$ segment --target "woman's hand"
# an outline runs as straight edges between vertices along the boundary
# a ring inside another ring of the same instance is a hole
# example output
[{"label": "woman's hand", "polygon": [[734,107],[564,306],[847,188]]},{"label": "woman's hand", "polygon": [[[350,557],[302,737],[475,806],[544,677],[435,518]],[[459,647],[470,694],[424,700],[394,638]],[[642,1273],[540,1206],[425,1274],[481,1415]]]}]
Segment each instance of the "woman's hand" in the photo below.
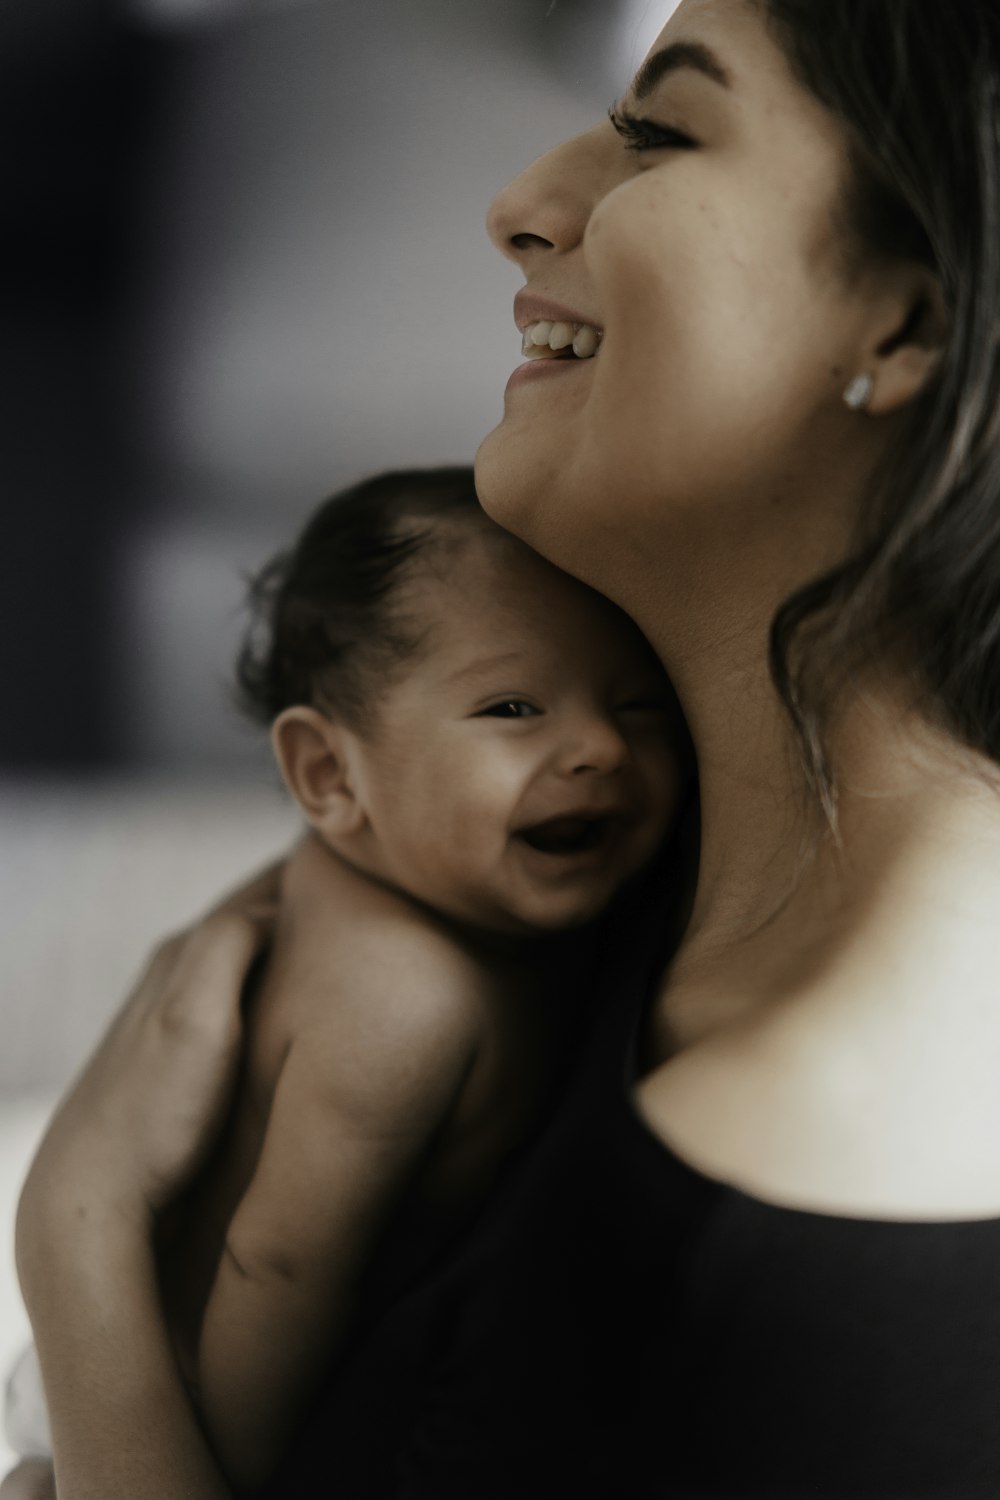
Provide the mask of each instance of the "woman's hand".
[{"label": "woman's hand", "polygon": [[[233,895],[189,930],[159,945],[137,986],[55,1114],[28,1176],[18,1215],[19,1254],[36,1218],[52,1205],[83,1220],[112,1211],[148,1222],[195,1172],[211,1144],[231,1099],[240,1050],[240,994],[251,963],[270,933],[278,893],[279,873],[273,868]],[[30,1279],[30,1264],[20,1266]]]},{"label": "woman's hand", "polygon": [[[27,1178],[19,1207],[16,1237],[18,1268],[44,1375],[60,1500],[223,1500],[229,1491],[209,1450],[184,1389],[163,1317],[153,1250],[153,1220],[200,1166],[230,1106],[239,1061],[241,995],[251,964],[272,931],[280,874],[275,868],[234,894],[194,927],[160,946],[137,986],[56,1112]],[[6,1480],[3,1498],[46,1496],[45,1470],[23,1465]]]}]

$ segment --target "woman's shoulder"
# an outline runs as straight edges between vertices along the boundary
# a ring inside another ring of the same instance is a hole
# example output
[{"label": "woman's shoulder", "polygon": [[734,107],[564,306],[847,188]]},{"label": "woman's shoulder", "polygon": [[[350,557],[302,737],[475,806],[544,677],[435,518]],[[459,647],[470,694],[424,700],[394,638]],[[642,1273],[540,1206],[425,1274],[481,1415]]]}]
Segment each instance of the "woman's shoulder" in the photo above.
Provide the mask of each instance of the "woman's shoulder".
[{"label": "woman's shoulder", "polygon": [[978,1039],[929,1034],[924,1026],[852,1024],[838,1008],[808,1003],[741,1020],[674,1056],[639,1080],[635,1090],[636,1109],[647,1130],[692,1170],[766,1204],[830,1217],[908,1223],[995,1221],[1000,1232],[1000,1051],[992,1026]]}]

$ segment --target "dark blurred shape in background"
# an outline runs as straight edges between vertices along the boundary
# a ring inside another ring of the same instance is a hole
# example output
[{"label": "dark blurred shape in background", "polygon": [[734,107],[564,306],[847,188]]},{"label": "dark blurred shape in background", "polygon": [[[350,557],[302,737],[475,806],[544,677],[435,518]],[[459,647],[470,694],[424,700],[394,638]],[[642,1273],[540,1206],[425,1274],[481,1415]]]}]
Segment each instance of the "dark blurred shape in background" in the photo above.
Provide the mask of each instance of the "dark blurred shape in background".
[{"label": "dark blurred shape in background", "polygon": [[33,4],[5,7],[0,22],[0,114],[3,142],[0,171],[0,305],[2,309],[4,524],[0,563],[4,624],[0,637],[0,675],[5,695],[0,737],[4,764],[20,768],[99,763],[115,754],[109,645],[115,582],[114,544],[133,489],[125,476],[117,343],[128,275],[130,219],[141,162],[142,134],[155,100],[144,84],[156,69],[150,50],[97,0],[33,0]]},{"label": "dark blurred shape in background", "polygon": [[260,764],[261,739],[240,725],[225,692],[238,627],[241,575],[284,541],[323,494],[360,474],[391,465],[466,460],[499,413],[503,382],[518,358],[509,302],[518,278],[487,245],[481,221],[493,191],[547,145],[593,121],[616,93],[670,5],[634,0],[40,0],[18,0],[0,10],[0,63],[4,521],[0,569],[5,628],[0,633],[0,769],[8,773],[163,768],[198,771]]}]

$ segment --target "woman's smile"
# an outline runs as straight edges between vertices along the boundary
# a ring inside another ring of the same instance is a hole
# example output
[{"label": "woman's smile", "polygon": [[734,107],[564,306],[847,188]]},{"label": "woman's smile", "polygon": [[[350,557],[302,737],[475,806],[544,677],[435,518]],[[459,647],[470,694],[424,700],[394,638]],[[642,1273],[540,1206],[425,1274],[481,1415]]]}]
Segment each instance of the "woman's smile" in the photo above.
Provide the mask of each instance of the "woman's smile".
[{"label": "woman's smile", "polygon": [[[838,186],[846,166],[842,131],[826,110],[800,86],[782,50],[752,7],[689,0],[675,12],[612,118],[540,159],[497,197],[488,223],[495,242],[526,276],[515,314],[529,362],[514,371],[503,421],[484,442],[477,459],[479,493],[488,512],[568,570],[631,607],[607,565],[618,555],[609,535],[627,532],[633,551],[648,557],[675,524],[687,535],[689,516],[720,517],[735,506],[763,546],[775,537],[772,497],[798,494],[818,448],[838,445],[843,420],[838,370],[855,364],[860,303],[842,276],[843,237],[835,230]],[[731,542],[744,559],[747,536],[727,524],[713,527],[705,542],[718,560]],[[538,400],[515,397],[522,385],[556,381]],[[654,585],[631,574],[628,587],[648,597]],[[839,517],[817,504],[833,526]],[[841,544],[835,527],[829,551]]]},{"label": "woman's smile", "polygon": [[603,329],[594,319],[565,305],[529,292],[525,288],[514,298],[514,319],[522,338],[522,352],[526,362],[515,369],[507,384],[507,391],[526,380],[533,380],[556,368],[564,370],[570,366],[588,364],[598,356],[603,338]]},{"label": "woman's smile", "polygon": [[573,357],[569,358],[543,357],[530,357],[513,371],[507,383],[506,392],[529,382],[536,382],[540,379],[549,379],[556,372],[562,372],[563,376],[570,370],[589,362]]}]

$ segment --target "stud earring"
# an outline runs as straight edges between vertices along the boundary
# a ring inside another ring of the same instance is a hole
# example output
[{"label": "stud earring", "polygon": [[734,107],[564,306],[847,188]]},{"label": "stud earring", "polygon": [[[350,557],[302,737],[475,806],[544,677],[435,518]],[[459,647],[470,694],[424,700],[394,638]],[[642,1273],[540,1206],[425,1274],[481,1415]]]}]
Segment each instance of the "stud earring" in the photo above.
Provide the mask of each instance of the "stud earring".
[{"label": "stud earring", "polygon": [[874,393],[875,383],[873,377],[867,373],[863,373],[854,378],[850,383],[844,393],[843,400],[850,410],[857,412],[865,411],[868,407]]}]

